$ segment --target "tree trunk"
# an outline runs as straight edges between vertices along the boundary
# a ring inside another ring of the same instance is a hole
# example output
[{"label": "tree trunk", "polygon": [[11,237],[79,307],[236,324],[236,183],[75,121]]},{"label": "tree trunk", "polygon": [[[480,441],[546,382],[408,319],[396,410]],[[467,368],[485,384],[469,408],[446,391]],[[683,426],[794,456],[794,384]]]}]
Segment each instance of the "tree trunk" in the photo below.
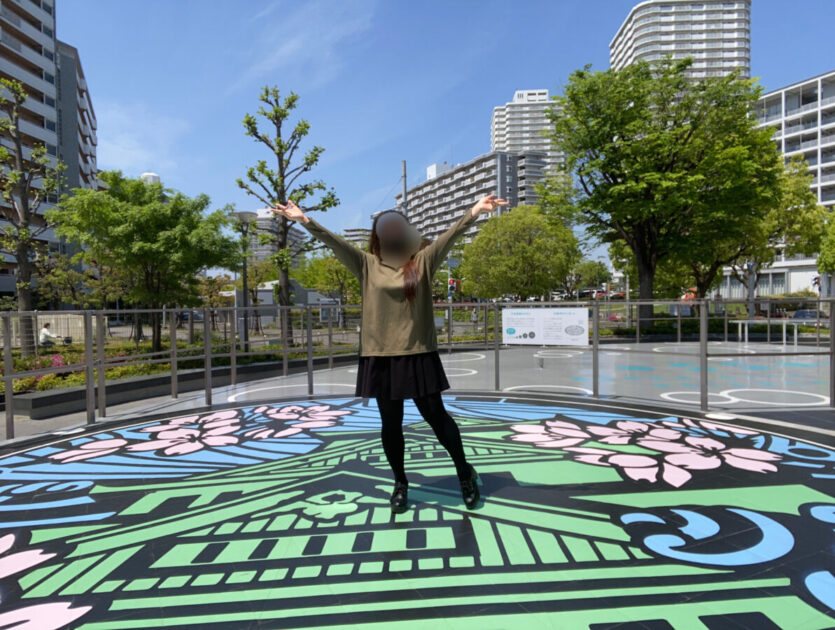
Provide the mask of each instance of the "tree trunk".
[{"label": "tree trunk", "polygon": [[161,344],[162,335],[161,314],[158,312],[152,312],[152,352],[159,352],[162,348],[162,342]]},{"label": "tree trunk", "polygon": [[[33,265],[30,259],[30,249],[28,241],[21,239],[16,249],[17,269],[17,276],[16,280],[17,288],[18,312],[29,312],[33,310],[33,294],[31,284],[33,272]],[[31,315],[20,315],[20,339],[22,356],[32,356],[36,353],[35,324]]]},{"label": "tree trunk", "polygon": [[[636,256],[639,285],[639,300],[650,300],[654,297],[653,292],[654,285],[655,267]],[[640,323],[642,329],[651,327],[653,323],[651,320],[654,315],[654,306],[651,304],[640,304],[638,308]]]}]

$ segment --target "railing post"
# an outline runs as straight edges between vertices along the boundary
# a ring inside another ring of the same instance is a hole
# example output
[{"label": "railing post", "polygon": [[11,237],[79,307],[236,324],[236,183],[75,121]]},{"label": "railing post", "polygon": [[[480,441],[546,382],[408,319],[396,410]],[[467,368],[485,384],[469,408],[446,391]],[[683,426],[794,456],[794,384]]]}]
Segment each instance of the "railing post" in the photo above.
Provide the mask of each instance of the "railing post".
[{"label": "railing post", "polygon": [[194,345],[194,318],[195,312],[193,308],[190,308],[188,311],[189,320],[188,337],[188,341],[189,345]]},{"label": "railing post", "polygon": [[13,368],[12,346],[11,313],[2,313],[2,320],[3,350],[3,368],[5,404],[5,439],[8,440],[14,438],[14,415]]},{"label": "railing post", "polygon": [[592,342],[593,342],[592,350],[593,354],[592,358],[593,362],[593,398],[599,398],[599,305],[596,301],[593,306]]},{"label": "railing post", "polygon": [[333,369],[333,317],[339,313],[335,308],[329,308],[328,311],[328,369]]},{"label": "railing post", "polygon": [[211,333],[209,321],[209,309],[204,306],[203,313],[203,334],[204,356],[204,378],[205,402],[207,406],[212,406],[212,346]]},{"label": "railing post", "polygon": [[305,310],[307,339],[307,371],[308,395],[313,395],[313,350],[312,327],[312,310],[310,305],[307,305]]},{"label": "railing post", "polygon": [[93,336],[93,323],[91,311],[84,311],[83,315],[84,329],[85,370],[86,400],[86,414],[87,424],[94,424],[96,419],[95,414],[95,394],[94,371]]},{"label": "railing post", "polygon": [[500,324],[499,308],[498,303],[494,303],[494,388],[496,391],[500,391],[500,335],[501,331]]},{"label": "railing post", "polygon": [[724,342],[727,343],[728,341],[728,326],[729,322],[728,317],[728,311],[727,306],[723,304],[724,326]]},{"label": "railing post", "polygon": [[100,312],[96,314],[96,349],[97,359],[96,363],[97,367],[97,393],[98,417],[106,417],[106,399],[105,358],[104,339],[105,321],[104,314]]},{"label": "railing post", "polygon": [[766,314],[767,326],[766,343],[770,345],[771,339],[771,305],[770,301],[766,301]]},{"label": "railing post", "polygon": [[[820,312],[821,305],[820,296],[817,300],[816,317],[816,347],[820,347],[820,331],[821,327],[820,316],[821,310]],[[830,302],[830,310],[832,310],[832,302]],[[830,338],[832,333],[830,332]],[[797,327],[794,329],[797,330]],[[831,319],[831,312],[830,317]]]},{"label": "railing post", "polygon": [[289,324],[288,320],[291,315],[290,307],[278,306],[277,311],[280,320],[282,331],[282,374],[285,378],[288,373],[288,332]]},{"label": "railing post", "polygon": [[708,318],[707,305],[705,300],[701,300],[700,307],[700,320],[699,335],[700,351],[699,355],[700,363],[700,407],[702,411],[708,411],[708,359],[707,355],[708,343]]},{"label": "railing post", "polygon": [[448,306],[448,355],[452,350],[453,324],[453,308],[450,303]]},{"label": "railing post", "polygon": [[635,320],[636,334],[636,343],[640,343],[640,299],[636,304],[635,312],[636,312]]},{"label": "railing post", "polygon": [[235,386],[237,383],[237,307],[233,307],[233,311],[231,319],[230,330],[230,385]]},{"label": "railing post", "polygon": [[681,315],[682,307],[680,303],[676,305],[677,317],[677,342],[681,344],[681,332],[682,322]]},{"label": "railing post", "polygon": [[178,384],[177,329],[178,310],[169,311],[169,334],[170,350],[171,392],[171,397],[176,399],[178,396]]},{"label": "railing post", "polygon": [[483,312],[484,310],[484,340],[485,350],[489,349],[488,325],[489,315],[489,310],[487,305],[484,305]]},{"label": "railing post", "polygon": [[[829,369],[829,387],[830,407],[835,407],[835,333],[835,308],[833,308],[833,301],[828,304],[830,308],[829,321],[829,360],[830,364]],[[818,330],[821,328],[818,325]]]}]

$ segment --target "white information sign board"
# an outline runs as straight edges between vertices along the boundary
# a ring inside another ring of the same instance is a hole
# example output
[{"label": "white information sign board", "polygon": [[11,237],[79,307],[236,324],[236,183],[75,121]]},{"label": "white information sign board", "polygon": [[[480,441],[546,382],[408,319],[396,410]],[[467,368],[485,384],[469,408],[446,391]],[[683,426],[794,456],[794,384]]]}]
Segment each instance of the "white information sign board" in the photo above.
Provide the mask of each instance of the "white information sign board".
[{"label": "white information sign board", "polygon": [[502,343],[506,344],[587,346],[589,342],[589,309],[581,307],[568,307],[564,308],[502,308]]}]

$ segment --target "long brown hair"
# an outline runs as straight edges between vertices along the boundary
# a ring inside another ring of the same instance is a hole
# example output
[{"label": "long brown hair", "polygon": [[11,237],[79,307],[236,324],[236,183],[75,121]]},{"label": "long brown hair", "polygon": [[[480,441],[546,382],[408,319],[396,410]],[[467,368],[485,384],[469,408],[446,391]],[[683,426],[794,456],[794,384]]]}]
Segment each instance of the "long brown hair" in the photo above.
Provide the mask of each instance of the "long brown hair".
[{"label": "long brown hair", "polygon": [[[404,294],[407,300],[411,303],[415,299],[418,280],[418,269],[413,256],[402,267],[404,282]],[[376,229],[379,218],[386,214],[396,212],[396,210],[387,210],[377,215],[374,219],[372,226],[369,242],[369,251],[381,261],[381,244]],[[420,249],[422,249],[431,243],[428,239],[422,239]],[[408,224],[408,219],[399,212],[404,219]]]}]

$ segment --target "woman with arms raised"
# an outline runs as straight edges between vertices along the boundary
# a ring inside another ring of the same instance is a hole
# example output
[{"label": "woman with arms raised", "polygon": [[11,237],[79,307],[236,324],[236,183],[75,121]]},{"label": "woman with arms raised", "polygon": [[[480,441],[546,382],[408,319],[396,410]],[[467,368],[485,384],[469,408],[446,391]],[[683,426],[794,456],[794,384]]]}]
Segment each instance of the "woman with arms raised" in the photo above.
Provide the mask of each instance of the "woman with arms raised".
[{"label": "woman with arms raised", "polygon": [[461,486],[463,501],[468,509],[476,508],[479,498],[476,471],[466,460],[458,427],[443,405],[441,391],[450,388],[438,352],[432,299],[433,277],[455,242],[482,212],[490,212],[509,203],[493,194],[479,200],[453,226],[431,243],[426,242],[402,214],[392,210],[378,214],[373,223],[368,252],[364,252],[326,229],[309,217],[290,200],[286,205],[276,204],[275,212],[299,223],[334,252],[335,256],[360,280],[362,299],[362,318],[356,395],[365,398],[375,398],[382,421],[381,437],[385,454],[394,474],[395,484],[390,506],[395,513],[407,510],[408,481],[404,469],[405,447],[402,425],[405,399],[411,399],[453,460]]}]

